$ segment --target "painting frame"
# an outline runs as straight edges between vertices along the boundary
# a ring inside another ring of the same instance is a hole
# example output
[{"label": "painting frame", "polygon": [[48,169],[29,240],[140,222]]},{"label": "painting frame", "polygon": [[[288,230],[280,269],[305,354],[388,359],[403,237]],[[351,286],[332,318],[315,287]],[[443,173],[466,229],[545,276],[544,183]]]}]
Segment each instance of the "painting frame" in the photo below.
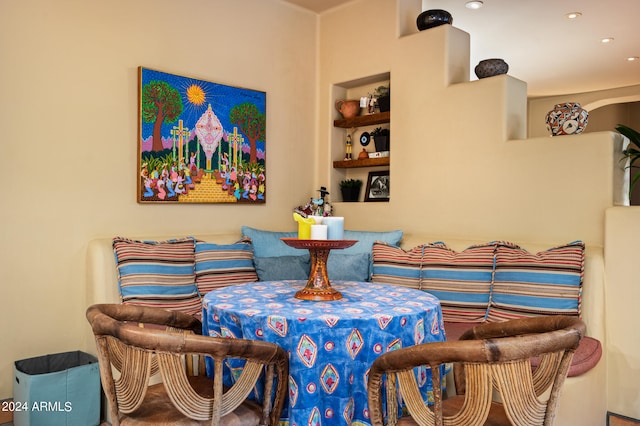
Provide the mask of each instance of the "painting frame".
[{"label": "painting frame", "polygon": [[160,71],[140,66],[138,70],[138,104],[137,177],[136,196],[138,204],[213,204],[230,203],[250,205],[266,203],[267,189],[266,154],[266,92]]},{"label": "painting frame", "polygon": [[385,170],[383,171],[370,171],[368,175],[366,188],[364,202],[388,202],[390,198],[390,170]]}]

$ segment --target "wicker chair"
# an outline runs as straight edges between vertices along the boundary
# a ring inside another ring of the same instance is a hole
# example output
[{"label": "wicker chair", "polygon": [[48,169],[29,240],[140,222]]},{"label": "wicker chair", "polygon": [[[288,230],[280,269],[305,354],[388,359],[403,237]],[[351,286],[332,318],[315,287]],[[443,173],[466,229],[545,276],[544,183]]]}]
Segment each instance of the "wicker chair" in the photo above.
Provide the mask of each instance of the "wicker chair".
[{"label": "wicker chair", "polygon": [[[112,304],[98,304],[88,308],[86,315],[96,339],[102,385],[108,401],[112,425],[206,425],[274,425],[278,422],[288,390],[288,356],[282,348],[272,343],[240,339],[229,339],[201,336],[201,324],[199,320],[184,313],[140,306]],[[223,364],[227,358],[247,360],[235,384],[229,388],[223,387]],[[214,376],[211,380],[205,375],[203,362],[187,366],[193,356],[214,358]],[[264,397],[261,405],[247,399],[261,377],[264,384],[264,395],[276,395],[272,398]],[[159,371],[161,380],[149,380]]]},{"label": "wicker chair", "polygon": [[[442,425],[459,426],[482,425],[552,425],[560,392],[575,350],[585,332],[585,324],[577,318],[561,316],[544,316],[479,325],[468,331],[457,341],[430,343],[404,348],[384,354],[375,360],[370,371],[368,386],[368,400],[372,425],[385,425],[382,403],[382,379],[386,374],[386,419],[388,425]],[[443,363],[454,363],[454,376],[457,395],[443,399],[439,374],[433,374],[434,401],[432,409],[422,399],[416,383],[414,367],[427,365],[435,372]],[[410,415],[398,418],[398,390]],[[533,369],[530,360],[538,356],[541,364]]]}]

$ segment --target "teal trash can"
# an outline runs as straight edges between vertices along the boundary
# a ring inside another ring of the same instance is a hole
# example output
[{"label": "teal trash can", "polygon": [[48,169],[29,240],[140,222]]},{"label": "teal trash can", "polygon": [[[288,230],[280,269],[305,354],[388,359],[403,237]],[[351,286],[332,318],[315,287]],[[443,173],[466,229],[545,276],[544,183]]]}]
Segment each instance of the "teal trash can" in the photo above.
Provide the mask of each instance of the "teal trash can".
[{"label": "teal trash can", "polygon": [[100,405],[101,397],[98,358],[80,351],[64,352],[15,361],[14,368],[15,379],[13,384],[15,409],[14,414],[14,425],[19,426],[94,426],[100,424]]}]

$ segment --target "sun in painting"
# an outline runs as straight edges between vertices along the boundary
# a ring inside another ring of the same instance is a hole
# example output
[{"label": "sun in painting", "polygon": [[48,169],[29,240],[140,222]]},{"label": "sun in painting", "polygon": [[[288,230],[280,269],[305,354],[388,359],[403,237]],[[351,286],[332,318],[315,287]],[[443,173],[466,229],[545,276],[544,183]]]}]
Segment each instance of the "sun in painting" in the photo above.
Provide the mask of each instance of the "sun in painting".
[{"label": "sun in painting", "polygon": [[204,91],[201,86],[196,84],[192,84],[192,85],[188,87],[186,91],[187,99],[194,105],[198,106],[202,105],[205,101],[205,95]]}]

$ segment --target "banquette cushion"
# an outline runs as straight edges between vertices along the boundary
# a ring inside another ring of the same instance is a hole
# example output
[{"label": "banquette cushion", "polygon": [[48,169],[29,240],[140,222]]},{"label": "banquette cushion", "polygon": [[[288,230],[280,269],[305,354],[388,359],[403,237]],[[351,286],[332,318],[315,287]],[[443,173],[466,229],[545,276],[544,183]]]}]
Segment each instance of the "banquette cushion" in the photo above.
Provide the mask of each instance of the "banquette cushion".
[{"label": "banquette cushion", "polygon": [[249,241],[241,240],[232,244],[218,244],[200,241],[190,237],[164,241],[142,241],[117,237],[112,242],[115,256],[118,284],[122,302],[126,304],[134,304],[181,311],[197,316],[201,314],[201,297],[213,289],[235,284],[257,281],[258,277],[254,264],[253,247]]},{"label": "banquette cushion", "polygon": [[163,241],[142,241],[116,237],[112,241],[115,257],[119,288],[123,303],[156,307],[187,312],[193,315],[198,315],[201,310],[200,296],[195,281],[195,259],[194,255],[195,247],[195,238],[186,238]]},{"label": "banquette cushion", "polygon": [[486,319],[490,301],[492,278],[494,268],[495,244],[489,244],[472,246],[461,252],[456,252],[440,242],[418,246],[408,251],[380,243],[373,244],[373,266],[372,281],[377,282],[403,285],[427,291],[440,299],[444,322],[480,322]]},{"label": "banquette cushion", "polygon": [[373,267],[372,281],[404,285],[427,291],[440,299],[445,322],[491,322],[536,315],[567,315],[580,316],[580,310],[584,265],[584,243],[577,241],[533,254],[512,243],[497,241],[481,245],[472,246],[461,252],[455,252],[442,243],[425,244],[406,251],[377,242],[372,249]]},{"label": "banquette cushion", "polygon": [[[492,322],[537,315],[563,315],[580,316],[584,262],[584,245],[580,240],[536,253],[530,253],[513,243],[497,241],[481,245],[472,246],[460,252],[455,252],[442,243],[429,243],[406,250],[381,243],[375,243],[372,250],[373,264],[372,281],[407,286],[427,291],[440,298],[447,339],[457,340],[467,329],[486,321]],[[568,375],[577,376],[593,368],[602,356],[602,345],[597,339],[585,336],[575,354]]]},{"label": "banquette cushion", "polygon": [[534,254],[514,245],[499,244],[496,249],[495,272],[488,318],[491,322],[536,315],[563,315],[580,316],[584,263],[585,246],[580,240],[568,244],[551,248]]},{"label": "banquette cushion", "polygon": [[195,247],[195,273],[196,283],[199,293],[203,295],[214,289],[230,285],[258,281],[254,263],[253,249],[249,241],[241,241],[234,244],[219,244],[197,241]]}]

